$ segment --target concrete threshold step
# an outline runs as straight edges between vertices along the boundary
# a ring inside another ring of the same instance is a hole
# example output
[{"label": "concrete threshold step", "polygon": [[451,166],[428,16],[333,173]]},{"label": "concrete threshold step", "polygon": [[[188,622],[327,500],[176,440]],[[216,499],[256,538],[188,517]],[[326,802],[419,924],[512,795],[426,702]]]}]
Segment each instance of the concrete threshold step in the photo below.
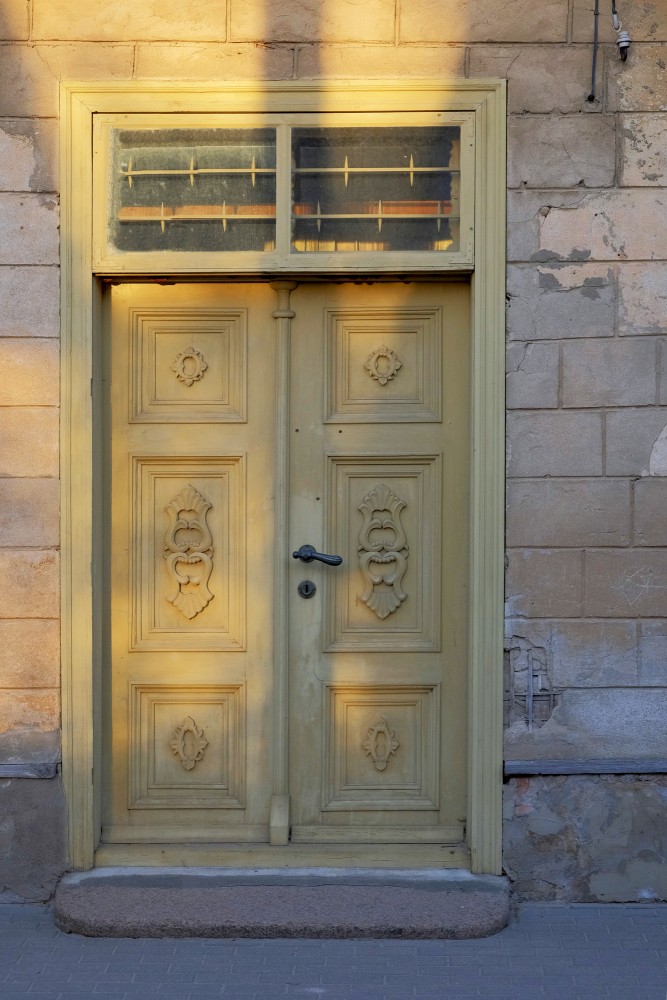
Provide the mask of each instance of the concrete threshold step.
[{"label": "concrete threshold step", "polygon": [[506,879],[458,870],[412,870],[313,868],[301,869],[107,868],[64,876],[58,888],[54,906],[56,925],[63,931],[98,937],[325,938],[476,938],[494,934],[506,926],[509,918],[509,887]]}]

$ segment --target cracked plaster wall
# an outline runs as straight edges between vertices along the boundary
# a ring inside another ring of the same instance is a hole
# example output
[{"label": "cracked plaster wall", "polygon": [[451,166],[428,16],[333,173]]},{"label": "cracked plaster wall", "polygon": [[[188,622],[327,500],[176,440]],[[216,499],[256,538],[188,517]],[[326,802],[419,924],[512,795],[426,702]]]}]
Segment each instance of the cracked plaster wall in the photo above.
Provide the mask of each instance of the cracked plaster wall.
[{"label": "cracked plaster wall", "polygon": [[[326,77],[505,77],[508,81],[508,253],[507,286],[508,373],[507,680],[508,753],[552,757],[566,730],[568,754],[579,759],[602,740],[612,754],[621,725],[639,759],[646,751],[645,730],[633,716],[632,690],[664,692],[667,682],[667,243],[664,238],[667,165],[667,6],[659,0],[618,0],[619,14],[634,39],[626,65],[619,61],[609,15],[602,6],[596,99],[589,102],[593,26],[590,0],[462,0],[227,0],[136,4],[115,0],[84,8],[73,0],[4,0],[0,13],[0,311],[0,571],[12,584],[12,598],[0,610],[0,733],[24,754],[58,753],[59,700],[58,625],[58,244],[57,101],[59,79],[251,80]],[[35,821],[62,829],[62,813],[46,783],[34,782]],[[521,842],[523,824],[509,820],[508,851]],[[3,823],[17,808],[25,791],[4,799]],[[536,669],[529,686],[535,709],[527,726],[527,670]]]}]

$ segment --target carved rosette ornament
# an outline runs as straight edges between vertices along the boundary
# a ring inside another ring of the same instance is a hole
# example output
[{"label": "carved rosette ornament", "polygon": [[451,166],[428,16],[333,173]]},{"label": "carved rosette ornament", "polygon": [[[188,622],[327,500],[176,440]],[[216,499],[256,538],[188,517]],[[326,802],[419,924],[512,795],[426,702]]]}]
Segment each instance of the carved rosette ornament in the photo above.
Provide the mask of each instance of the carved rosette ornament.
[{"label": "carved rosette ornament", "polygon": [[378,483],[359,506],[364,519],[359,536],[358,552],[360,569],[365,582],[365,589],[360,599],[383,621],[398,608],[407,596],[402,587],[402,580],[407,568],[409,549],[401,520],[401,512],[407,505],[386,485]]},{"label": "carved rosette ornament", "polygon": [[197,762],[203,759],[208,742],[203,732],[192,717],[188,716],[174,731],[170,744],[172,749],[181,762],[184,769],[188,771],[193,770]]},{"label": "carved rosette ornament", "polygon": [[164,543],[164,557],[167,562],[167,569],[174,586],[167,598],[186,618],[192,619],[204,609],[214,597],[207,585],[213,568],[212,556],[213,552],[212,537],[206,520],[207,514],[212,504],[189,484],[175,496],[165,508],[169,521]]},{"label": "carved rosette ornament", "polygon": [[402,363],[395,352],[384,344],[369,355],[364,365],[370,376],[384,386],[391,380],[395,378],[398,371],[402,366]]},{"label": "carved rosette ornament", "polygon": [[203,355],[192,346],[180,352],[171,366],[171,369],[175,372],[178,379],[189,387],[195,382],[203,378],[204,374],[208,367],[208,365]]},{"label": "carved rosette ornament", "polygon": [[375,725],[368,730],[368,738],[361,746],[371,758],[375,767],[379,771],[386,769],[390,756],[395,754],[400,744],[393,729],[389,725],[385,718],[381,717]]}]

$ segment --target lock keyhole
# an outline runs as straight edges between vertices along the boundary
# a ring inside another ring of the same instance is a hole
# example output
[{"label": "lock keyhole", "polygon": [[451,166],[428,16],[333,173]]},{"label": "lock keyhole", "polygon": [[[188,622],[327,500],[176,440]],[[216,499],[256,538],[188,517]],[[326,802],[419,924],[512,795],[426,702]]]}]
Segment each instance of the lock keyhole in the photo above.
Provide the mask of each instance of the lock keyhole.
[{"label": "lock keyhole", "polygon": [[298,584],[298,591],[301,596],[306,599],[312,598],[316,592],[316,584],[310,580],[304,580]]}]

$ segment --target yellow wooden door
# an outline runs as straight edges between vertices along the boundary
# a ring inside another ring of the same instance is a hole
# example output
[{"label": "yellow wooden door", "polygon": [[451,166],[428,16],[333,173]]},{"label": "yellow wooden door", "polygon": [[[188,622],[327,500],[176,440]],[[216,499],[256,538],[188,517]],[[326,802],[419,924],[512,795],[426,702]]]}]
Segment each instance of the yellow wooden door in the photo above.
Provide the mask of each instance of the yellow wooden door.
[{"label": "yellow wooden door", "polygon": [[108,350],[109,482],[108,494],[110,609],[104,728],[106,737],[103,841],[108,843],[251,842],[268,840],[271,782],[273,542],[274,384],[274,292],[265,284],[128,285],[113,287]]},{"label": "yellow wooden door", "polygon": [[[455,844],[463,842],[466,811],[465,785],[468,503],[468,289],[465,284],[383,283],[302,285],[292,293],[291,536],[295,552],[303,543],[343,560],[339,566],[293,559],[291,582],[290,733],[292,842],[331,844],[388,843]],[[310,582],[311,596],[299,597],[297,587],[304,579]]]},{"label": "yellow wooden door", "polygon": [[[121,285],[114,288],[106,351],[108,480],[106,513],[109,600],[103,729],[106,743],[102,841],[107,844],[280,844],[271,834],[273,801],[289,802],[290,845],[297,854],[320,845],[319,863],[353,845],[461,844],[465,827],[468,495],[468,286],[463,283],[283,283],[282,291],[259,282],[243,284]],[[292,557],[303,544],[343,559],[339,566]],[[273,610],[285,606],[284,622]]]}]

